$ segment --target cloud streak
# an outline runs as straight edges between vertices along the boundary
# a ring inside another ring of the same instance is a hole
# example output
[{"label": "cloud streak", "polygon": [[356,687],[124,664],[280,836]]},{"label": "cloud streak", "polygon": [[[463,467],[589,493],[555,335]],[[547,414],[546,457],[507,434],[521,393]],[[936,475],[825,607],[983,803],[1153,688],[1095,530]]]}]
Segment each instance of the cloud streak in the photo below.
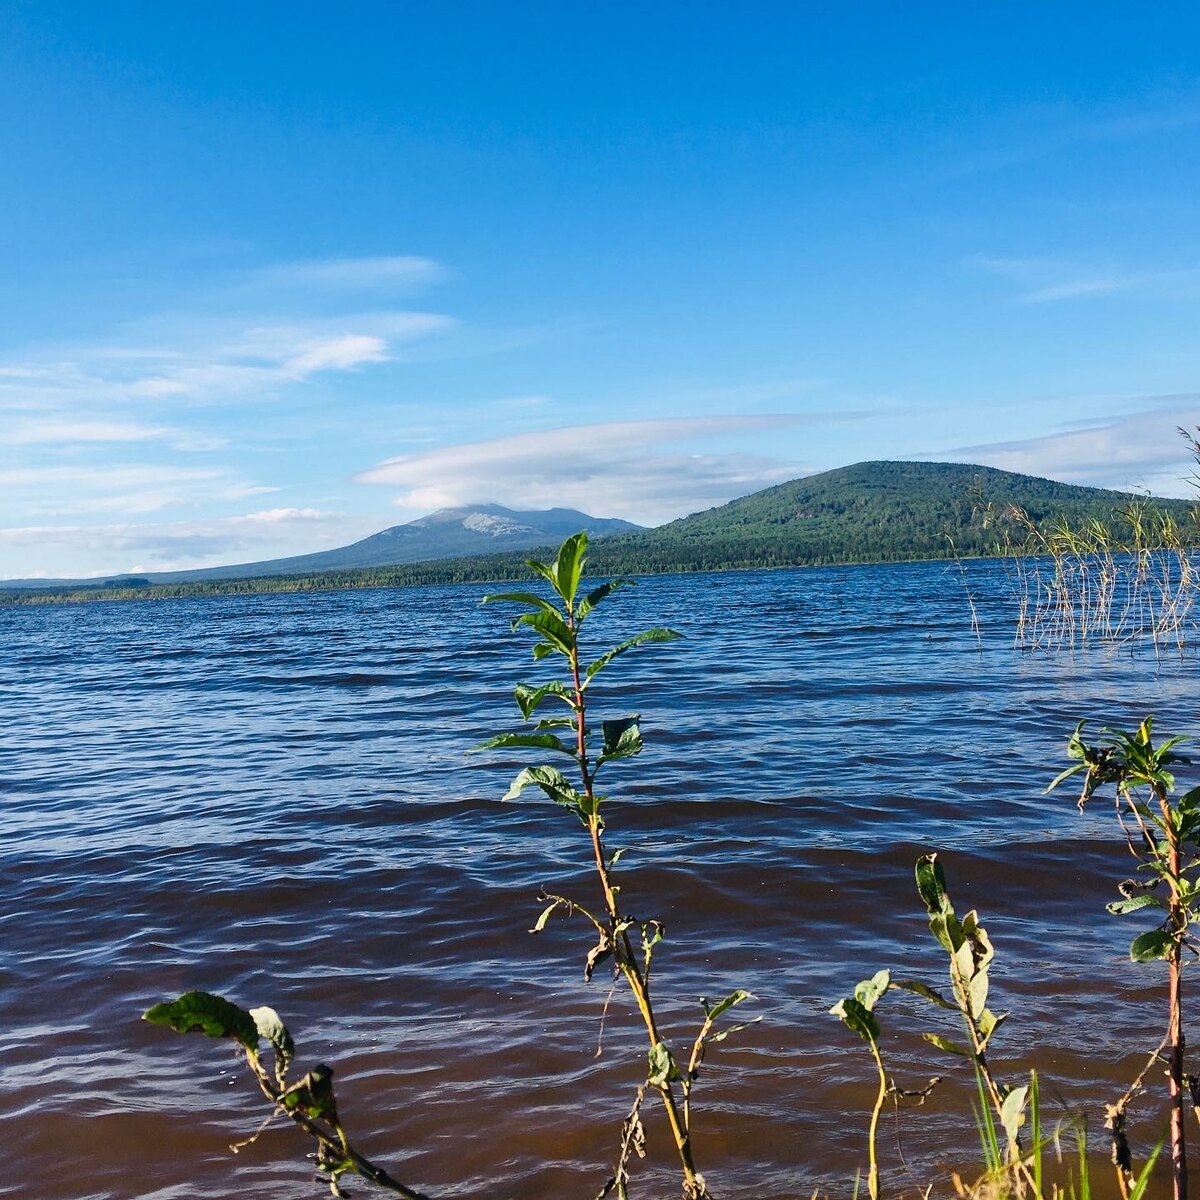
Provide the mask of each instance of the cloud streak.
[{"label": "cloud streak", "polygon": [[0,547],[29,565],[16,578],[109,576],[122,573],[181,570],[290,556],[344,544],[374,531],[375,521],[311,508],[276,508],[227,518],[166,523],[46,524],[0,529]]},{"label": "cloud streak", "polygon": [[356,475],[357,482],[398,488],[395,505],[421,511],[491,500],[515,507],[569,506],[602,516],[618,516],[645,523],[658,523],[803,474],[806,469],[797,462],[724,450],[702,454],[692,444],[836,420],[854,419],[855,414],[781,415],[727,416],[612,422],[530,432],[394,457]]},{"label": "cloud streak", "polygon": [[1195,494],[1186,479],[1195,471],[1178,427],[1193,428],[1200,423],[1200,394],[1146,399],[1147,407],[1138,411],[1095,420],[1076,427],[1033,438],[965,446],[946,452],[920,455],[925,458],[943,459],[952,455],[955,459],[1079,484],[1123,490],[1147,490],[1166,496],[1189,496]]},{"label": "cloud streak", "polygon": [[1016,288],[1015,301],[1026,306],[1075,300],[1087,300],[1127,293],[1149,298],[1194,296],[1200,289],[1200,269],[1186,267],[1133,271],[1120,269],[1111,264],[1097,265],[1050,258],[999,258],[980,255],[968,260],[969,264],[1010,283]]}]

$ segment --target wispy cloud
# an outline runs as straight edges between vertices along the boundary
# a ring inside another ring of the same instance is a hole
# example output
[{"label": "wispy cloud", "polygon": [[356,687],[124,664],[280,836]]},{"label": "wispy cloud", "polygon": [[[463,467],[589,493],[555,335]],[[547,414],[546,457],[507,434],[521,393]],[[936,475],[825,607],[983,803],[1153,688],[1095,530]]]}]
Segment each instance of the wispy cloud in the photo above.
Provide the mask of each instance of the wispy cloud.
[{"label": "wispy cloud", "polygon": [[1031,305],[1105,297],[1120,293],[1137,295],[1144,298],[1166,296],[1178,298],[1200,294],[1200,268],[1179,267],[1132,270],[1109,263],[1098,264],[1046,257],[993,257],[978,255],[967,260],[968,264],[1008,282],[1014,287],[1014,301]]},{"label": "wispy cloud", "polygon": [[1024,166],[1061,153],[1071,147],[1125,143],[1177,134],[1200,125],[1200,100],[1193,94],[1173,104],[1104,112],[1086,112],[1063,105],[1030,105],[1012,114],[1006,122],[991,125],[986,142],[974,133],[971,148],[937,174],[945,179]]},{"label": "wispy cloud", "polygon": [[72,421],[57,419],[39,420],[17,420],[4,433],[9,445],[31,446],[36,445],[64,445],[95,442],[104,443],[136,442],[161,439],[176,435],[172,428],[126,421]]},{"label": "wispy cloud", "polygon": [[1146,398],[1136,411],[1075,423],[1054,433],[1026,439],[965,446],[920,456],[935,459],[950,458],[1073,483],[1124,490],[1149,490],[1161,495],[1186,496],[1194,494],[1188,478],[1195,470],[1178,429],[1200,426],[1200,394]]},{"label": "wispy cloud", "polygon": [[375,531],[375,521],[307,507],[273,509],[220,519],[162,523],[68,524],[44,524],[0,529],[0,547],[25,565],[14,577],[36,578],[114,575],[118,573],[179,570],[290,556],[340,545]]},{"label": "wispy cloud", "polygon": [[421,511],[490,500],[516,507],[570,506],[601,516],[619,516],[646,523],[661,522],[803,474],[805,467],[794,461],[742,453],[729,449],[707,454],[694,449],[696,443],[829,421],[855,419],[855,414],[724,416],[615,422],[552,429],[433,449],[389,459],[357,475],[356,481],[399,488],[395,505]]},{"label": "wispy cloud", "polygon": [[299,261],[272,265],[254,272],[250,278],[255,282],[277,285],[301,285],[358,289],[369,288],[380,284],[395,285],[429,284],[445,277],[446,269],[432,259],[415,256],[378,256]]}]

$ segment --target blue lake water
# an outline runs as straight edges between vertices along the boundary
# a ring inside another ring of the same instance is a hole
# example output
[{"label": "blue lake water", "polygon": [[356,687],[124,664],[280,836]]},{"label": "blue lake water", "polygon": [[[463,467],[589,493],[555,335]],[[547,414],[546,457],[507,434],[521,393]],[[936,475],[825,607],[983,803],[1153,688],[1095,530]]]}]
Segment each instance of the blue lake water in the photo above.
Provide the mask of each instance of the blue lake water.
[{"label": "blue lake water", "polygon": [[[343,1116],[367,1153],[434,1197],[592,1197],[605,1179],[646,1053],[620,990],[600,1027],[608,980],[581,981],[588,929],[558,921],[531,937],[539,887],[590,897],[589,848],[577,821],[545,801],[498,802],[523,756],[467,755],[475,742],[520,724],[510,688],[543,672],[500,610],[478,607],[481,586],[0,609],[0,887],[0,1101],[11,1151],[0,1194],[55,1199],[320,1196],[302,1137],[279,1122],[235,1156],[228,1145],[258,1128],[262,1107],[227,1046],[150,1027],[136,1018],[151,1002],[197,987],[278,1009],[294,1030],[301,1060],[335,1065]],[[1114,1098],[1157,1040],[1157,973],[1125,960],[1135,923],[1107,917],[1102,906],[1131,865],[1104,804],[1080,816],[1070,791],[1043,796],[1076,719],[1127,725],[1154,711],[1163,730],[1197,730],[1195,658],[1102,648],[1052,656],[1014,650],[1012,580],[1004,563],[969,563],[967,576],[981,623],[977,638],[958,568],[929,564],[651,577],[613,598],[590,626],[598,648],[653,623],[674,626],[685,640],[627,654],[595,686],[595,716],[643,713],[646,753],[610,767],[609,843],[631,847],[621,863],[627,908],[668,926],[654,969],[664,1023],[679,1046],[694,1037],[699,997],[748,987],[760,1024],[713,1049],[696,1093],[698,1163],[721,1199],[807,1197],[818,1183],[848,1195],[863,1150],[872,1066],[827,1009],[859,979],[886,965],[940,984],[944,974],[910,880],[917,854],[940,850],[959,910],[978,905],[997,946],[996,1005],[1014,1012],[996,1047],[1003,1072],[1040,1065],[1055,1112]],[[954,1065],[917,1038],[923,1028],[953,1033],[917,1004],[897,1003],[885,1047],[904,1086],[948,1074],[928,1104],[902,1120],[906,1174],[889,1131],[884,1161],[897,1189],[970,1157],[974,1134]],[[651,1152],[634,1195],[675,1196],[662,1113],[647,1105]],[[1135,1133],[1157,1139],[1153,1107]]]}]

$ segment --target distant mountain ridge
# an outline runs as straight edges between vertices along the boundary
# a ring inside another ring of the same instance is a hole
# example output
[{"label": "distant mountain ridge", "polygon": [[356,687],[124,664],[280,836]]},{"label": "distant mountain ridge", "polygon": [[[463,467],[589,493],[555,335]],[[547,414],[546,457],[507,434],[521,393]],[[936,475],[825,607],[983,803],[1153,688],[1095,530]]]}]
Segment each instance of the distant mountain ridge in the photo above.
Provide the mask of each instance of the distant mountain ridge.
[{"label": "distant mountain ridge", "polygon": [[[1120,509],[1136,497],[1129,493],[1069,484],[973,464],[881,460],[859,463],[790,481],[637,534],[620,536],[596,548],[590,558],[593,571],[710,570],[741,567],[841,563],[993,555],[1007,552],[1006,532],[997,517],[1007,506],[1019,506],[1038,527],[1060,518],[1074,524],[1095,519],[1121,533]],[[1194,522],[1195,505],[1185,500],[1154,498],[1155,507],[1185,523]]]},{"label": "distant mountain ridge", "polygon": [[101,582],[115,587],[125,583],[180,583],[316,573],[408,564],[432,560],[527,549],[559,541],[583,528],[595,539],[638,530],[642,527],[617,518],[598,518],[572,509],[512,510],[492,503],[442,509],[405,524],[394,526],[344,547],[297,556],[234,565],[176,571],[116,575],[107,580],[25,580],[0,582],[3,587],[95,586]]},{"label": "distant mountain ridge", "polygon": [[[969,464],[872,460],[780,484],[652,529],[629,529],[627,522],[604,522],[561,508],[542,514],[517,513],[491,504],[441,512],[334,551],[242,567],[175,573],[178,579],[153,586],[98,588],[94,580],[79,588],[36,581],[46,599],[165,596],[448,583],[519,578],[527,573],[522,563],[530,550],[548,552],[566,536],[586,526],[595,539],[589,547],[589,574],[615,575],[980,556],[1012,553],[1021,532],[1010,540],[996,515],[1016,504],[1040,527],[1060,518],[1074,525],[1094,519],[1122,535],[1121,511],[1136,495],[1080,486]],[[1151,498],[1156,509],[1177,519],[1193,544],[1200,544],[1200,507],[1186,500]],[[432,558],[414,552],[406,561],[393,555],[432,544],[423,532],[443,524],[470,548]],[[33,599],[33,589],[9,586],[6,600]],[[306,568],[304,563],[336,561],[341,565]]]}]

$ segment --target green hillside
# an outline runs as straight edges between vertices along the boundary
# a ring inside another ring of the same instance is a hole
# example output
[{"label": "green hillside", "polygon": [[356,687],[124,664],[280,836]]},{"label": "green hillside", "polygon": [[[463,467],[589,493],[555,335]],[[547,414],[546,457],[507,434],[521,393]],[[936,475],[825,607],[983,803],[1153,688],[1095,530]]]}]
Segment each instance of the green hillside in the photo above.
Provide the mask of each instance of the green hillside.
[{"label": "green hillside", "polygon": [[[1018,504],[1039,527],[1061,517],[1075,525],[1092,518],[1119,529],[1123,523],[1115,516],[1132,497],[1115,491],[1082,487],[980,466],[944,463],[877,461],[856,464],[785,483],[635,535],[619,536],[595,547],[591,560],[595,570],[709,570],[734,567],[885,561],[1002,554],[1024,535],[996,521],[999,511]],[[1185,522],[1192,519],[1193,504],[1177,500],[1157,500],[1155,504]]]},{"label": "green hillside", "polygon": [[[653,529],[609,537],[592,544],[589,559],[593,574],[628,574],[920,559],[1007,554],[1023,539],[1023,531],[995,523],[997,513],[1016,504],[1041,528],[1062,518],[1074,525],[1094,519],[1122,533],[1120,511],[1132,498],[1124,493],[1076,486],[973,465],[885,461],[856,464],[782,484]],[[518,577],[524,574],[523,560],[534,552],[525,550],[408,564],[295,575],[128,586],[27,589],[0,593],[0,602],[31,603],[71,600],[146,598],[468,582]],[[1186,525],[1195,541],[1200,542],[1200,526],[1195,505],[1181,500],[1154,500],[1154,505]]]}]

